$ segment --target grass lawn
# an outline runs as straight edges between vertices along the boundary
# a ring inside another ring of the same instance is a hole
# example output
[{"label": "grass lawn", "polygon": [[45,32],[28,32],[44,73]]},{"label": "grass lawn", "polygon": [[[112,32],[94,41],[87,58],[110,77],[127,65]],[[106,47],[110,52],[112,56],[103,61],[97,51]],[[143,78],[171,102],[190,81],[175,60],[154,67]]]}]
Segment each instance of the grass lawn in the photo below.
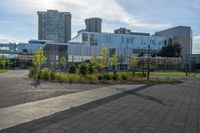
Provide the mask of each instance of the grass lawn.
[{"label": "grass lawn", "polygon": [[0,69],[0,73],[6,72],[10,70],[8,69]]},{"label": "grass lawn", "polygon": [[[186,73],[184,72],[150,72],[151,75],[156,76],[186,76]],[[188,77],[189,76],[193,77],[196,76],[196,73],[188,73]]]}]

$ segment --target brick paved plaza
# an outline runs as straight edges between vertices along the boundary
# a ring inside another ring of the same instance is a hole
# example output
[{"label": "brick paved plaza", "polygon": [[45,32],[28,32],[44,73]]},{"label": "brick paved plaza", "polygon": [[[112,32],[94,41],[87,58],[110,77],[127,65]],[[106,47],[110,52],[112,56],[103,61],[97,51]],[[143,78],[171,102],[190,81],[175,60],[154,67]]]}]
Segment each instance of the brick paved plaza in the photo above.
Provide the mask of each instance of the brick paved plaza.
[{"label": "brick paved plaza", "polygon": [[57,113],[53,115],[20,125],[1,131],[3,133],[49,133],[118,133],[139,133],[137,132],[146,133],[196,133],[200,132],[200,108],[199,104],[200,96],[200,78],[182,78],[182,83],[170,85],[165,84],[161,85],[157,85],[142,87],[123,94],[120,94],[106,98],[84,105],[61,112]]}]

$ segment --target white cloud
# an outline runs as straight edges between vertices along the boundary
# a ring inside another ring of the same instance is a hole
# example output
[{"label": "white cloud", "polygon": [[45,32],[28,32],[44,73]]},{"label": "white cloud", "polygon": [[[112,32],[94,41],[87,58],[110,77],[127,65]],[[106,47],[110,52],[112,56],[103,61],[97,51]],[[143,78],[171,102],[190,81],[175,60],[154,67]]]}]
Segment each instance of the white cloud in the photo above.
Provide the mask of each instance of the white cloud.
[{"label": "white cloud", "polygon": [[0,34],[0,42],[15,42],[19,41],[20,42],[27,42],[27,39],[26,38],[16,37],[11,36],[6,34]]},{"label": "white cloud", "polygon": [[[149,30],[158,30],[170,27],[171,25],[172,24],[164,23],[147,23],[140,20],[132,14],[131,14],[125,10],[114,0],[72,0],[42,0],[38,1],[28,0],[7,0],[3,2],[1,2],[1,6],[0,6],[3,11],[4,11],[16,14],[24,14],[33,15],[37,16],[35,12],[39,10],[56,9],[62,11],[68,11],[72,13],[72,26],[75,25],[75,27],[84,27],[84,20],[85,18],[94,17],[99,17],[103,18],[103,28],[107,28],[109,29],[104,29],[102,30],[108,32],[115,30],[107,27],[113,27],[113,23],[117,22],[122,24],[119,26],[128,27],[132,29],[135,29],[135,27],[144,29]],[[106,23],[109,22],[111,23]],[[74,29],[77,30],[79,29]]]}]

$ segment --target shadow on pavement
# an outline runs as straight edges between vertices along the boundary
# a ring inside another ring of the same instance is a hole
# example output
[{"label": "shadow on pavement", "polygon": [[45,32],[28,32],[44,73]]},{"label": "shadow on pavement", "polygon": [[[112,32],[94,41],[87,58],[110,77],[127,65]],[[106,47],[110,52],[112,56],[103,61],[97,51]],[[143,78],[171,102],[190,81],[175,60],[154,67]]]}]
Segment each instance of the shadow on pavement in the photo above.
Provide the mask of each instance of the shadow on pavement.
[{"label": "shadow on pavement", "polygon": [[35,80],[31,82],[31,86],[35,87],[36,89],[39,85],[40,86],[41,83],[40,80]]},{"label": "shadow on pavement", "polygon": [[132,94],[136,96],[140,97],[146,100],[152,101],[162,105],[166,105],[162,102],[163,101],[159,99],[152,96],[140,94],[138,92],[143,90],[149,87],[150,87],[154,85],[148,85],[143,87],[137,88],[136,89],[126,92],[128,94]]}]

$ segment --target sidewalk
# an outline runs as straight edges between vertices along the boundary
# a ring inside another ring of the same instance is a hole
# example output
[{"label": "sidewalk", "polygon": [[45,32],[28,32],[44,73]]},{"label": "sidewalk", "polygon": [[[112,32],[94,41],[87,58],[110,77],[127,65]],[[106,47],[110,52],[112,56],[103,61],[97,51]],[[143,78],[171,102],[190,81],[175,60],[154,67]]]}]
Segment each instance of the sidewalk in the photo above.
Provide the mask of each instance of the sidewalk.
[{"label": "sidewalk", "polygon": [[101,88],[85,91],[56,97],[38,101],[23,104],[9,107],[3,108],[0,109],[0,130],[18,125],[24,123],[28,122],[47,116],[51,115],[58,112],[70,109],[70,108],[79,106],[88,103],[104,98],[128,91],[137,88],[144,86],[145,85],[115,85],[111,86]]}]

